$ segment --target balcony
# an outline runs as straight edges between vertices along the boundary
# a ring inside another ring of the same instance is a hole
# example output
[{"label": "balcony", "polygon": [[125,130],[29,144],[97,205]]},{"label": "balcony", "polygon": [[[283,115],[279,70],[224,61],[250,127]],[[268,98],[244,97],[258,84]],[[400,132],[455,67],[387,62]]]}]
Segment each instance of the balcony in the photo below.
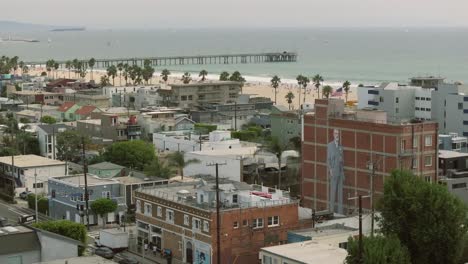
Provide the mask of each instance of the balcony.
[{"label": "balcony", "polygon": [[399,156],[403,157],[407,157],[412,156],[417,152],[417,149],[415,148],[411,148],[407,149],[401,149],[399,155]]}]

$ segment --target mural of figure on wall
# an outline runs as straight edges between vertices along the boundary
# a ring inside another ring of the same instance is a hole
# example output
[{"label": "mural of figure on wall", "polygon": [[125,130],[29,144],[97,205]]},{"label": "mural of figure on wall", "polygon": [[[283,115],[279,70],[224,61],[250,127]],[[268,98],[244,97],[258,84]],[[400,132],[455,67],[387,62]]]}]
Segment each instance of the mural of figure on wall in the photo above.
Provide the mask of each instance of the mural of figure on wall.
[{"label": "mural of figure on wall", "polygon": [[329,195],[329,210],[336,213],[343,214],[343,195],[344,173],[344,162],[343,149],[340,140],[340,131],[334,128],[333,133],[333,140],[327,144],[327,171],[329,175],[330,190]]}]

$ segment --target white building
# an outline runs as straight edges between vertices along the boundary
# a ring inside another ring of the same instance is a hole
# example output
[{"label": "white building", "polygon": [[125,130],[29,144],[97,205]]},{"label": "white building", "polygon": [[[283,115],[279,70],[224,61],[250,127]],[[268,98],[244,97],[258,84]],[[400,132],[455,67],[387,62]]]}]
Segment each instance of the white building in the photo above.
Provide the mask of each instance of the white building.
[{"label": "white building", "polygon": [[37,133],[39,144],[40,151],[40,155],[52,159],[57,159],[57,153],[56,142],[57,134],[73,128],[64,124],[54,124],[50,125],[37,125]]},{"label": "white building", "polygon": [[47,187],[49,178],[67,174],[67,170],[65,162],[59,161],[35,155],[22,155],[18,156],[10,156],[0,157],[0,177],[12,178],[15,182],[17,196],[24,191],[28,191],[35,192],[37,187],[37,193],[47,193],[48,189]]}]

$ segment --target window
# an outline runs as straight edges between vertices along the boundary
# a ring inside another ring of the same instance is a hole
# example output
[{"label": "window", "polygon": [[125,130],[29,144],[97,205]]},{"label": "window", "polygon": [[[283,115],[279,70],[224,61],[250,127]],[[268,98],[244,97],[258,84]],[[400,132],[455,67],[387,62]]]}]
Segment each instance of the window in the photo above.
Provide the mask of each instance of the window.
[{"label": "window", "polygon": [[426,135],[425,138],[425,146],[432,146],[432,136],[430,135]]},{"label": "window", "polygon": [[463,109],[463,103],[458,103],[458,109],[461,110]]},{"label": "window", "polygon": [[157,215],[158,217],[162,217],[162,207],[158,206],[157,209]]},{"label": "window", "polygon": [[425,97],[421,97],[420,99],[421,101],[425,101]]},{"label": "window", "polygon": [[188,98],[188,100],[193,100],[193,95],[189,95]]},{"label": "window", "polygon": [[166,209],[166,220],[167,222],[174,223],[174,212],[171,210]]},{"label": "window", "polygon": [[196,230],[201,231],[201,220],[196,218],[192,218],[192,229]]},{"label": "window", "polygon": [[189,216],[188,215],[184,215],[184,225],[189,226]]},{"label": "window", "polygon": [[418,158],[413,158],[413,162],[412,160],[413,166],[412,167],[413,169],[417,169],[418,167]]},{"label": "window", "polygon": [[239,224],[238,221],[235,221],[233,224],[233,228],[235,229],[239,228]]},{"label": "window", "polygon": [[263,218],[256,218],[258,219],[254,219],[252,223],[252,228],[256,229],[259,228],[263,228]]},{"label": "window", "polygon": [[244,227],[248,226],[248,220],[243,220],[243,225]]},{"label": "window", "polygon": [[105,191],[103,192],[102,193],[102,198],[105,198],[110,199],[111,198],[110,191]]},{"label": "window", "polygon": [[152,205],[148,203],[145,203],[145,210],[144,214],[150,216],[151,216],[152,212],[151,213],[152,209]]},{"label": "window", "polygon": [[430,155],[426,156],[425,156],[424,160],[425,166],[432,166],[432,156]]},{"label": "window", "polygon": [[238,195],[236,194],[235,193],[232,197],[232,203],[233,203],[237,204],[238,202]]},{"label": "window", "polygon": [[401,142],[401,146],[400,147],[402,151],[404,151],[406,147],[406,140],[402,140]]},{"label": "window", "polygon": [[415,110],[417,110],[417,111],[421,109],[418,107],[416,107]]},{"label": "window", "polygon": [[429,112],[432,110],[429,108],[424,109]]},{"label": "window", "polygon": [[395,102],[398,103],[399,103],[399,99],[400,98],[396,97]]},{"label": "window", "polygon": [[379,99],[380,102],[384,102],[384,98],[381,96]]},{"label": "window", "polygon": [[455,183],[457,184],[452,184],[452,189],[466,188],[467,187],[466,183]]},{"label": "window", "polygon": [[417,148],[418,146],[419,137],[418,136],[414,136],[413,139],[413,148]]},{"label": "window", "polygon": [[431,101],[431,98],[426,98],[426,101]]},{"label": "window", "polygon": [[399,108],[396,108],[395,111],[395,113],[399,113]]},{"label": "window", "polygon": [[181,101],[186,101],[187,100],[187,96],[181,96]]},{"label": "window", "polygon": [[142,209],[141,211],[141,202],[142,201],[138,200],[136,202],[136,212],[141,213]]},{"label": "window", "polygon": [[420,100],[420,97],[415,97],[416,100]]},{"label": "window", "polygon": [[279,226],[279,216],[270,216],[272,217],[268,217],[268,227]]},{"label": "window", "polygon": [[203,229],[205,232],[209,232],[209,222],[205,220],[204,222]]},{"label": "window", "polygon": [[431,182],[431,177],[429,176],[425,176],[425,181],[427,182]]},{"label": "window", "polygon": [[38,184],[34,183],[33,182],[33,186],[34,190],[36,188],[43,188],[43,183],[36,183]]}]

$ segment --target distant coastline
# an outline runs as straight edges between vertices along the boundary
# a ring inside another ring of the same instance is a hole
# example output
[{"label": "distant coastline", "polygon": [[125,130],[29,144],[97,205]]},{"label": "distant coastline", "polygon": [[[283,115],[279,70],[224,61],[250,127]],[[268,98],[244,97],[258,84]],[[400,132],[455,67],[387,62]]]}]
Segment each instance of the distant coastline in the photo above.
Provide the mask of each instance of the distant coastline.
[{"label": "distant coastline", "polygon": [[51,29],[50,31],[54,32],[58,32],[75,31],[84,31],[87,29],[84,27],[76,27],[72,28],[59,28]]},{"label": "distant coastline", "polygon": [[0,42],[21,42],[32,43],[41,42],[37,39],[20,38],[14,38],[8,37],[10,38],[4,39],[0,38]]}]

